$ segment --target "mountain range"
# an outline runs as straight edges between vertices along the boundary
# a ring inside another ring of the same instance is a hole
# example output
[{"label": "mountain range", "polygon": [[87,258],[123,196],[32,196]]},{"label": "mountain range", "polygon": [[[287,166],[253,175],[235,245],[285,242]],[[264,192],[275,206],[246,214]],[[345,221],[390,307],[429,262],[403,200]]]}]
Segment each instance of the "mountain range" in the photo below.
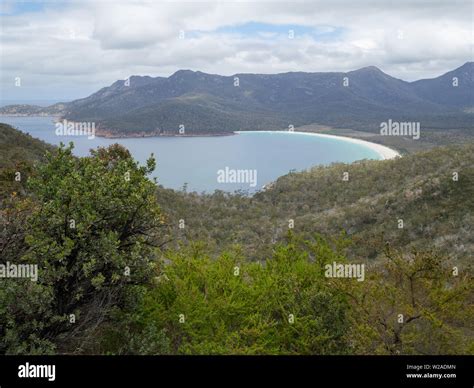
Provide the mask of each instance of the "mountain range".
[{"label": "mountain range", "polygon": [[181,69],[169,77],[132,76],[126,80],[119,80],[85,98],[44,107],[25,105],[8,105],[0,109],[1,115],[54,115],[67,120],[79,122],[95,122],[98,135],[117,136],[178,135],[184,128],[184,134],[191,135],[225,134],[237,130],[279,130],[311,124],[315,124],[373,132],[378,131],[380,122],[390,119],[397,121],[418,121],[422,127],[435,129],[458,128],[468,130],[472,128],[474,109],[474,62],[468,62],[460,67],[436,78],[408,82],[395,78],[372,66],[348,72],[293,72],[277,74],[238,74],[231,76],[223,76]]}]

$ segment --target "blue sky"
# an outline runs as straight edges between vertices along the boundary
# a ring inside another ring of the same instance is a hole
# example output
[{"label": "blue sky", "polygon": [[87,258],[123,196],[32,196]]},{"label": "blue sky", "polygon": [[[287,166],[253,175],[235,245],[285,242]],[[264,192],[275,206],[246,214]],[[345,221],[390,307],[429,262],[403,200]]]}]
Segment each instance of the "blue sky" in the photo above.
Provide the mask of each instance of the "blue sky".
[{"label": "blue sky", "polygon": [[13,16],[23,14],[25,13],[38,12],[42,11],[46,2],[42,1],[18,1],[2,0],[2,5],[0,8],[0,15],[9,15]]},{"label": "blue sky", "polygon": [[272,35],[277,35],[287,37],[290,31],[293,31],[294,37],[308,36],[317,39],[332,40],[340,39],[344,31],[344,28],[335,26],[309,26],[293,24],[272,24],[252,21],[242,24],[222,26],[215,30],[216,33],[229,34],[235,34],[250,37],[254,37],[259,34],[264,37],[268,36],[270,39]]}]

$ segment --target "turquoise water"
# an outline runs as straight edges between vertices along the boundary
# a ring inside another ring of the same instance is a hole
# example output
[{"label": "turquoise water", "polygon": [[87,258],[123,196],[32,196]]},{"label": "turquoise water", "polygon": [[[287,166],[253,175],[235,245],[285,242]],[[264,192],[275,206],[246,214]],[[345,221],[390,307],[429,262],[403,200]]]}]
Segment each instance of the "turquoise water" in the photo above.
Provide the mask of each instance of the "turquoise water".
[{"label": "turquoise water", "polygon": [[[243,133],[231,136],[203,137],[170,137],[109,139],[97,137],[91,140],[86,137],[56,136],[53,120],[47,117],[0,117],[0,122],[7,123],[33,136],[51,144],[75,142],[75,155],[82,156],[88,155],[90,149],[115,143],[119,143],[128,148],[134,157],[142,163],[153,153],[157,161],[157,168],[154,174],[158,179],[158,183],[168,188],[181,189],[186,182],[189,191],[212,192],[217,189],[226,191],[245,190],[254,192],[292,170],[300,171],[316,165],[325,165],[335,162],[351,162],[363,159],[381,159],[380,155],[366,146],[352,143],[340,139],[324,138],[302,134],[283,132],[255,132]],[[226,170],[249,170],[240,175],[240,182],[232,182],[232,175],[228,173],[224,182],[219,181],[219,170]],[[255,170],[257,180],[253,180]]]}]

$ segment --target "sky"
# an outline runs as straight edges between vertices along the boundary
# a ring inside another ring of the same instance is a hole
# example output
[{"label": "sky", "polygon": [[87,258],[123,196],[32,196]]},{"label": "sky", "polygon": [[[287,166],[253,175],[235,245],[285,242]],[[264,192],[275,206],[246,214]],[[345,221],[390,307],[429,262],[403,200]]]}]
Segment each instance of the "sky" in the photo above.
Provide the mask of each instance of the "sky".
[{"label": "sky", "polygon": [[473,0],[367,0],[217,1],[170,1],[58,0],[42,1],[0,0],[0,99],[10,101],[64,101],[85,97],[119,79],[125,79],[132,75],[168,76],[181,69],[186,69],[224,75],[240,73],[278,73],[292,71],[350,71],[366,66],[376,66],[388,74],[407,81],[435,77],[473,60]]}]

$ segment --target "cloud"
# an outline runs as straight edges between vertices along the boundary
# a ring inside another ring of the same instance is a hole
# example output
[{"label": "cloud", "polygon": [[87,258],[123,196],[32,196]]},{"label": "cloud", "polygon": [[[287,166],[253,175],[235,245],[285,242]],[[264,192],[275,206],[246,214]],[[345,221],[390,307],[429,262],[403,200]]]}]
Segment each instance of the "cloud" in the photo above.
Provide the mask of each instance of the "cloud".
[{"label": "cloud", "polygon": [[[101,0],[97,2],[47,2],[41,6],[16,8],[9,3],[3,9],[0,31],[1,46],[0,79],[3,99],[66,99],[83,97],[119,79],[123,79],[132,74],[158,76],[167,76],[182,68],[227,75],[245,72],[270,73],[292,71],[349,71],[363,66],[374,65],[394,76],[409,80],[437,76],[472,59],[472,6],[470,1],[430,1],[416,2],[405,0],[393,1],[338,1],[182,2],[142,1],[114,2]],[[22,88],[14,87],[14,77],[22,77]],[[288,33],[291,28],[294,34],[292,40]]]}]

